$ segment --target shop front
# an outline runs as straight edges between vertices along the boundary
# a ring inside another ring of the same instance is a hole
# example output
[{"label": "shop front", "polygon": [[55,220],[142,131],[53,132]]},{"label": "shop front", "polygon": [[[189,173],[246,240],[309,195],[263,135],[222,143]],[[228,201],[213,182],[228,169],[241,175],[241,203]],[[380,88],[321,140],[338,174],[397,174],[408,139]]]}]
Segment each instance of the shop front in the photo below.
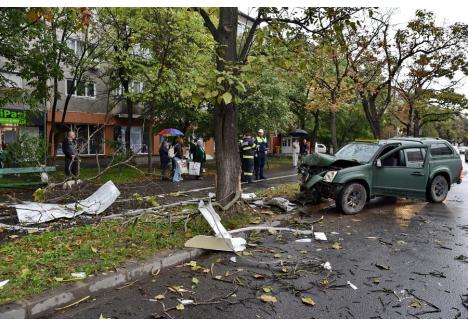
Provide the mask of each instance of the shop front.
[{"label": "shop front", "polygon": [[44,133],[44,120],[41,112],[31,111],[33,110],[16,109],[0,107],[0,151],[3,151],[7,149],[9,145],[13,144],[22,134],[27,134],[34,137],[43,137]]}]

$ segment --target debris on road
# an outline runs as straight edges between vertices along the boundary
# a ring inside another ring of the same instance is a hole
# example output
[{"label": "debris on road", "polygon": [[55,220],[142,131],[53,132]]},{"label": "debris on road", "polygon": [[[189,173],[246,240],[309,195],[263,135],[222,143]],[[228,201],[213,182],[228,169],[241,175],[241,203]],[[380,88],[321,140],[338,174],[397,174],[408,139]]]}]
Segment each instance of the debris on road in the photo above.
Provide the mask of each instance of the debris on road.
[{"label": "debris on road", "polygon": [[296,234],[306,235],[310,235],[313,234],[313,229],[311,230],[304,230],[296,229],[281,227],[261,226],[250,226],[252,227],[248,227],[232,230],[228,232],[231,234],[248,231],[260,231],[265,230],[269,231],[270,230],[281,231],[285,231],[292,232]]},{"label": "debris on road", "polygon": [[390,270],[390,266],[386,265],[378,264],[377,263],[374,265],[380,269],[385,270]]},{"label": "debris on road", "polygon": [[347,283],[353,290],[357,290],[358,288],[353,284],[349,281],[347,281]]},{"label": "debris on road", "polygon": [[327,241],[327,238],[324,232],[314,232],[314,236],[316,240],[325,241]]},{"label": "debris on road", "polygon": [[230,261],[234,263],[238,262],[237,261],[237,257],[235,256],[234,256],[230,258]]},{"label": "debris on road", "polygon": [[200,212],[211,227],[216,235],[215,237],[211,236],[198,235],[188,240],[185,244],[186,247],[224,251],[228,251],[239,252],[245,250],[246,246],[246,240],[240,237],[236,238],[232,238],[231,234],[225,229],[221,222],[221,219],[212,206],[210,201],[207,206],[202,200],[199,203],[198,208]]},{"label": "debris on road", "polygon": [[179,302],[181,304],[185,306],[185,305],[189,305],[194,303],[194,300],[188,299],[177,299]]},{"label": "debris on road", "polygon": [[278,197],[273,197],[266,203],[269,205],[275,206],[280,208],[286,212],[289,212],[295,209],[296,207],[296,205],[292,203],[288,200],[286,198]]},{"label": "debris on road", "polygon": [[101,213],[111,206],[120,194],[120,192],[113,183],[112,181],[108,181],[89,197],[81,201],[65,205],[29,202],[12,205],[12,207],[16,208],[18,219],[20,224],[35,224],[42,223],[61,218],[74,218],[82,214],[97,215]]},{"label": "debris on road", "polygon": [[455,259],[461,261],[465,263],[468,263],[468,257],[463,255],[458,255],[460,256],[455,257]]},{"label": "debris on road", "polygon": [[299,239],[295,240],[295,242],[302,243],[310,243],[311,241],[311,239],[309,238],[302,238],[304,239]]},{"label": "debris on road", "polygon": [[328,262],[326,262],[320,265],[325,269],[330,270],[332,269],[330,262],[326,261]]}]

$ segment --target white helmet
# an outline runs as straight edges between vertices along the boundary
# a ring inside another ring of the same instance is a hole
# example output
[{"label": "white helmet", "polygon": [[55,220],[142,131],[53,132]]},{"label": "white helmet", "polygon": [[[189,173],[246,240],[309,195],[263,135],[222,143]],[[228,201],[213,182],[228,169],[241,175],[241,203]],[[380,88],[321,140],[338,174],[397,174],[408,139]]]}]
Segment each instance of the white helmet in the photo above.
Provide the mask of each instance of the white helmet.
[{"label": "white helmet", "polygon": [[263,129],[259,129],[258,132],[259,133],[264,133],[264,130]]}]

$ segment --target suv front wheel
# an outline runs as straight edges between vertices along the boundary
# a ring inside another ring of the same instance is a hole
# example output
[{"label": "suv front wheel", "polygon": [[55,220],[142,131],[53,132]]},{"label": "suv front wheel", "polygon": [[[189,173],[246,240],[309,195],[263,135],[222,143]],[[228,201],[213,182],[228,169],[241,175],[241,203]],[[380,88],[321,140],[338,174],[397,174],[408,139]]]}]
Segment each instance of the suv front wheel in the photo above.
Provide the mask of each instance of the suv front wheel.
[{"label": "suv front wheel", "polygon": [[438,203],[443,202],[446,198],[449,190],[449,186],[447,180],[444,176],[440,175],[436,175],[432,180],[429,186],[428,191],[427,198],[429,202]]},{"label": "suv front wheel", "polygon": [[367,201],[367,193],[366,189],[362,184],[358,183],[348,183],[342,190],[337,197],[336,205],[344,214],[348,215],[355,214],[361,211],[365,205]]}]

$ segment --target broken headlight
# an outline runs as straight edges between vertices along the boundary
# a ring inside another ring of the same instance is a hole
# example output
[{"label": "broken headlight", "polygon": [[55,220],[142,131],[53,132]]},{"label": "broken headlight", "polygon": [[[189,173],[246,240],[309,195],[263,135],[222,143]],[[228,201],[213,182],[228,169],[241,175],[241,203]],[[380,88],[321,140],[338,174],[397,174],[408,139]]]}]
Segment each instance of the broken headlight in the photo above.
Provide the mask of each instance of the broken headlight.
[{"label": "broken headlight", "polygon": [[325,182],[332,182],[335,177],[337,173],[337,171],[328,171],[324,176],[322,181]]}]

